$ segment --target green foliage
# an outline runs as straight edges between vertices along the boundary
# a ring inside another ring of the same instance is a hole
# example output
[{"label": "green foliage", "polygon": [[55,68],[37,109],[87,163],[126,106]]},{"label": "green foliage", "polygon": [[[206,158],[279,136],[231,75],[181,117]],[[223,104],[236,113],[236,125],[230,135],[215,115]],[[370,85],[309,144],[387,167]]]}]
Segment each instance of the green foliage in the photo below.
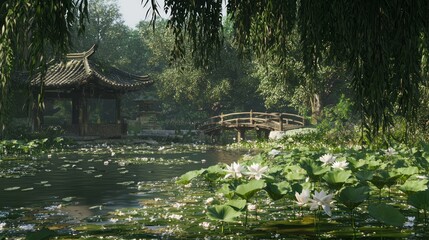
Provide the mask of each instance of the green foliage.
[{"label": "green foliage", "polygon": [[372,204],[368,206],[368,211],[370,215],[379,221],[386,224],[395,226],[400,227],[402,227],[405,222],[405,218],[403,214],[401,214],[399,210],[389,205],[382,203],[380,204]]},{"label": "green foliage", "polygon": [[344,72],[343,67],[335,65],[326,61],[320,64],[318,69],[313,73],[306,72],[302,56],[302,51],[298,33],[294,30],[288,37],[284,44],[283,48],[287,51],[287,55],[279,57],[278,52],[270,51],[256,57],[254,61],[253,76],[259,78],[260,82],[258,90],[264,98],[266,108],[275,110],[293,107],[302,115],[308,115],[310,112],[316,123],[320,118],[325,101],[336,101],[336,95],[342,91],[347,82],[347,76]]},{"label": "green foliage", "polygon": [[408,179],[405,183],[400,186],[399,189],[404,192],[407,193],[415,192],[424,191],[429,188],[427,186],[428,180],[426,179]]},{"label": "green foliage", "polygon": [[241,216],[241,212],[234,210],[231,206],[225,205],[218,205],[211,207],[207,208],[207,216],[211,219],[216,221],[227,222],[235,222],[237,217]]},{"label": "green foliage", "polygon": [[367,186],[359,186],[357,187],[347,187],[342,190],[341,191],[338,198],[339,202],[343,204],[348,208],[352,210],[361,204],[369,198],[370,188]]},{"label": "green foliage", "polygon": [[46,138],[34,139],[29,141],[19,140],[4,140],[0,141],[0,156],[27,154],[35,154],[40,153],[52,148],[58,148],[62,147],[65,142],[63,138],[59,137],[54,138]]},{"label": "green foliage", "polygon": [[25,239],[28,240],[46,240],[51,239],[58,236],[58,235],[55,231],[45,228],[42,229],[34,232],[28,233]]},{"label": "green foliage", "polygon": [[[352,75],[352,87],[355,93],[356,107],[360,110],[362,123],[370,141],[381,132],[385,133],[388,127],[393,125],[393,116],[398,115],[405,117],[408,122],[413,122],[419,103],[419,85],[424,83],[423,73],[427,70],[428,50],[428,2],[423,0],[415,1],[365,1],[343,2],[323,0],[316,3],[310,0],[302,1],[291,0],[283,1],[228,1],[227,13],[231,15],[235,30],[235,37],[240,49],[255,52],[258,56],[270,51],[281,59],[288,60],[288,48],[284,46],[296,25],[301,39],[304,62],[308,73],[316,71],[324,59],[331,59],[345,64]],[[183,56],[186,39],[190,38],[193,53],[198,53],[200,65],[207,63],[212,53],[219,49],[222,37],[221,8],[220,1],[211,1],[187,2],[170,0],[166,2],[166,10],[171,11],[172,17],[168,23],[175,36],[175,57]]]},{"label": "green foliage", "polygon": [[271,199],[275,201],[283,198],[284,196],[292,191],[292,187],[291,187],[289,182],[285,181],[279,183],[275,183],[267,182],[266,186],[264,189],[270,197]]},{"label": "green foliage", "polygon": [[246,200],[241,199],[237,199],[233,200],[230,200],[224,204],[230,206],[234,208],[239,211],[243,210],[244,209],[245,209],[247,202]]},{"label": "green foliage", "polygon": [[328,141],[332,141],[336,143],[357,143],[358,134],[358,130],[356,116],[353,112],[353,103],[342,94],[339,101],[335,106],[329,107],[324,108],[322,121],[317,126],[317,128],[324,139],[328,139]]},{"label": "green foliage", "polygon": [[200,176],[201,174],[205,172],[205,170],[197,170],[193,171],[190,171],[186,173],[179,177],[179,180],[178,178],[177,183],[182,184],[187,184],[193,179]]},{"label": "green foliage", "polygon": [[247,201],[248,201],[259,191],[266,187],[266,184],[264,180],[252,180],[247,183],[239,185],[236,189],[235,192],[237,195]]},{"label": "green foliage", "polygon": [[191,54],[185,53],[183,61],[173,63],[169,62],[174,36],[173,32],[165,27],[165,22],[159,21],[155,32],[142,22],[139,26],[138,31],[147,50],[146,54],[148,67],[156,80],[156,93],[161,102],[162,120],[164,128],[175,129],[181,127],[194,128],[196,122],[202,122],[211,116],[230,111],[256,109],[261,107],[260,97],[255,93],[258,85],[257,79],[251,77],[246,73],[250,67],[249,61],[237,58],[237,51],[229,39],[225,39],[225,46],[219,53],[223,61],[218,63],[212,58],[206,68],[196,68],[193,62]]},{"label": "green foliage", "polygon": [[338,190],[342,187],[351,176],[352,175],[351,171],[345,171],[335,170],[337,171],[332,171],[328,172],[324,175],[322,179],[332,188]]},{"label": "green foliage", "polygon": [[422,191],[414,193],[408,196],[408,201],[407,199],[408,204],[409,204],[418,209],[421,210],[429,211],[429,190],[424,190],[426,191]]}]

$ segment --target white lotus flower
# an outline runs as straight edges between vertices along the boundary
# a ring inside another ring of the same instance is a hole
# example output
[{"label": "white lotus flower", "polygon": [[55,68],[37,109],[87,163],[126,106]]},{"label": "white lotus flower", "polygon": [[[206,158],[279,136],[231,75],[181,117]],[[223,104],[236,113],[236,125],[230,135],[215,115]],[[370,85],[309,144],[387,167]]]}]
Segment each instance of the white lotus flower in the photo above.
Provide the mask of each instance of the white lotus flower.
[{"label": "white lotus flower", "polygon": [[181,215],[176,214],[172,214],[168,216],[168,218],[176,220],[181,220],[183,216]]},{"label": "white lotus flower", "polygon": [[256,204],[250,204],[250,202],[247,206],[248,211],[255,211],[257,208]]},{"label": "white lotus flower", "polygon": [[403,226],[406,227],[413,227],[414,225],[415,217],[407,217],[407,221],[405,222]]},{"label": "white lotus flower", "polygon": [[3,231],[4,227],[5,229],[6,223],[2,222],[1,224],[0,222],[0,231]]},{"label": "white lotus flower", "polygon": [[280,151],[276,149],[272,149],[269,153],[268,151],[268,155],[269,155],[274,157],[280,154],[281,152]]},{"label": "white lotus flower", "polygon": [[228,173],[226,175],[225,178],[233,177],[231,178],[241,178],[243,174],[244,168],[245,167],[241,165],[238,163],[234,162],[230,165],[232,166],[227,166],[226,172]]},{"label": "white lotus flower", "polygon": [[208,222],[203,222],[198,225],[202,227],[202,228],[206,229],[206,230],[211,228],[211,224]]},{"label": "white lotus flower", "polygon": [[295,192],[295,196],[297,200],[297,204],[300,206],[305,206],[309,200],[310,196],[310,191],[308,189],[304,189],[304,191],[303,189],[300,195],[298,192]]},{"label": "white lotus flower", "polygon": [[388,156],[392,156],[397,154],[397,152],[391,147],[387,148],[389,149],[384,150],[385,155]]},{"label": "white lotus flower", "polygon": [[208,197],[204,203],[208,205],[209,204],[211,204],[214,200],[214,198],[210,197],[209,198]]},{"label": "white lotus flower", "polygon": [[207,199],[206,198],[205,203],[206,205],[210,205],[214,200],[214,199],[215,198],[211,197]]},{"label": "white lotus flower", "polygon": [[344,170],[348,167],[349,163],[346,161],[336,161],[332,164],[332,168],[337,169]]},{"label": "white lotus flower", "polygon": [[21,230],[28,231],[34,230],[35,224],[22,224],[24,225],[20,225],[17,227]]},{"label": "white lotus flower", "polygon": [[329,216],[331,216],[332,215],[331,210],[333,194],[326,194],[323,190],[319,192],[317,190],[313,195],[313,199],[310,199],[310,210],[317,210],[321,206],[326,214]]},{"label": "white lotus flower", "polygon": [[257,180],[261,179],[263,175],[268,169],[268,167],[267,166],[263,167],[259,164],[255,163],[250,166],[247,167],[249,171],[245,174],[249,175],[249,178],[255,178]]},{"label": "white lotus flower", "polygon": [[336,158],[336,157],[331,154],[326,154],[322,156],[318,159],[322,162],[323,162],[323,165],[331,164],[335,162]]}]

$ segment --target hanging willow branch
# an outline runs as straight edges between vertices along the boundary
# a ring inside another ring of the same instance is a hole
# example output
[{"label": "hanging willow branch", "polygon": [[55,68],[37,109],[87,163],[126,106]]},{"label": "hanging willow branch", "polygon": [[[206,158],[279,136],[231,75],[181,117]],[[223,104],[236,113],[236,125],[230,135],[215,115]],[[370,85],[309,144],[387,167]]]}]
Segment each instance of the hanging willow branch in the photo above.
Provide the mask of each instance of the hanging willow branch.
[{"label": "hanging willow branch", "polygon": [[[281,58],[286,58],[288,50],[284,47],[295,25],[301,37],[304,62],[308,71],[315,71],[322,57],[331,59],[347,64],[349,71],[353,73],[352,86],[354,90],[356,103],[362,113],[362,122],[370,139],[387,130],[393,123],[394,116],[403,116],[410,122],[414,120],[419,102],[419,85],[427,83],[422,76],[427,69],[427,61],[422,62],[422,59],[428,59],[429,34],[429,0],[356,0],[352,1],[336,0],[228,0],[227,10],[234,23],[236,40],[241,50],[261,55],[267,52],[274,53]],[[219,1],[190,0],[186,1],[171,1],[166,1],[166,9],[171,11],[172,18],[169,23],[176,37],[176,49],[180,53],[184,44],[184,38],[189,37],[193,43],[194,53],[198,53],[202,59],[201,64],[216,48],[207,46],[219,46],[221,28],[220,22],[221,7]]]},{"label": "hanging willow branch", "polygon": [[83,30],[84,22],[88,14],[87,5],[87,0],[28,0],[24,1],[20,0],[7,0],[0,4],[0,10],[0,89],[1,93],[0,100],[0,124],[3,129],[7,114],[7,104],[9,102],[9,91],[11,84],[11,75],[14,69],[25,70],[31,72],[37,69],[42,72],[41,77],[46,70],[47,54],[61,56],[68,52],[68,48],[70,44],[70,31],[75,24],[79,24]]}]

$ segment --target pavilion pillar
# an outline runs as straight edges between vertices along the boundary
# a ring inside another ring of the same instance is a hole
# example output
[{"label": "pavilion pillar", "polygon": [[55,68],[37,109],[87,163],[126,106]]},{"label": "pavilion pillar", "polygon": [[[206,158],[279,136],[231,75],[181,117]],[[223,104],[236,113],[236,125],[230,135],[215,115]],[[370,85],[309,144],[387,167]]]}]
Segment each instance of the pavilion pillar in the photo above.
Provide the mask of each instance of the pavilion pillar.
[{"label": "pavilion pillar", "polygon": [[88,131],[88,107],[87,100],[84,94],[84,91],[82,91],[82,92],[79,96],[79,124],[79,134],[80,136],[84,136],[87,135]]},{"label": "pavilion pillar", "polygon": [[121,124],[122,123],[121,118],[121,95],[118,94],[116,97],[115,105],[116,103],[115,110],[115,120],[117,124]]},{"label": "pavilion pillar", "polygon": [[73,94],[72,97],[72,125],[78,125],[79,123],[79,119],[80,99],[78,94]]}]

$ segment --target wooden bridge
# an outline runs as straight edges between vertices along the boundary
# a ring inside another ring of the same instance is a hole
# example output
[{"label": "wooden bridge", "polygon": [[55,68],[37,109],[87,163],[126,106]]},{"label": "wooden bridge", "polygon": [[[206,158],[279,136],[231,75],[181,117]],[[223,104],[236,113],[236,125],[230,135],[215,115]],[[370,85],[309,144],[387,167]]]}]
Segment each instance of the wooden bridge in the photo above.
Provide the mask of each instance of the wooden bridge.
[{"label": "wooden bridge", "polygon": [[304,117],[295,114],[285,113],[273,113],[255,112],[249,111],[251,112],[239,112],[219,115],[210,118],[208,122],[203,123],[199,128],[205,134],[214,136],[219,135],[224,130],[232,129],[237,131],[237,140],[238,142],[245,139],[245,131],[255,129],[259,139],[263,133],[265,138],[268,138],[270,131],[283,131],[300,128],[304,126]]}]

